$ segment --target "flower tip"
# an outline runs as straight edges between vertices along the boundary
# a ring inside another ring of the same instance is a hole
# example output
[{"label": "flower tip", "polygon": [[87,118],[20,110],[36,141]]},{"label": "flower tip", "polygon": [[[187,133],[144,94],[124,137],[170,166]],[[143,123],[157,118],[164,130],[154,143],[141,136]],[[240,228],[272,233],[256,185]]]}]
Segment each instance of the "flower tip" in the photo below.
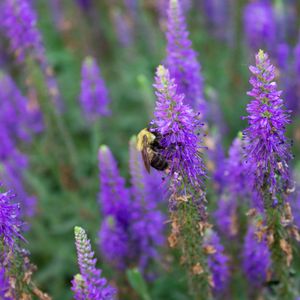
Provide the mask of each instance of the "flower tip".
[{"label": "flower tip", "polygon": [[170,0],[170,6],[171,4],[174,8],[174,6],[178,6],[178,0]]},{"label": "flower tip", "polygon": [[239,131],[237,135],[238,140],[239,139],[242,139],[243,138],[243,134],[242,131]]},{"label": "flower tip", "polygon": [[77,274],[74,276],[74,280],[77,282],[81,282],[83,279],[81,274]]},{"label": "flower tip", "polygon": [[84,64],[89,65],[89,66],[93,64],[94,60],[95,59],[91,56],[86,56],[84,60]]},{"label": "flower tip", "polygon": [[163,65],[159,65],[157,68],[157,76],[162,77],[164,77],[168,71],[167,70]]},{"label": "flower tip", "polygon": [[257,58],[259,61],[263,61],[267,59],[268,57],[268,55],[261,49],[260,49],[257,54]]},{"label": "flower tip", "polygon": [[79,234],[84,231],[82,227],[78,226],[76,226],[75,225],[74,230],[75,235]]},{"label": "flower tip", "polygon": [[101,145],[99,148],[99,153],[102,152],[102,153],[107,152],[109,148],[108,147],[107,145]]}]

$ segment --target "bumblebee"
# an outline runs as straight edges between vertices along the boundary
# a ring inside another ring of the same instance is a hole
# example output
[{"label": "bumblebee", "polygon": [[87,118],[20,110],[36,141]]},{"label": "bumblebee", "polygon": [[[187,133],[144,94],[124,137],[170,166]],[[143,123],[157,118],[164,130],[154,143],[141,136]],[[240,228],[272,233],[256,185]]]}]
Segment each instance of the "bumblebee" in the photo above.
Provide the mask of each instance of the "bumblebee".
[{"label": "bumblebee", "polygon": [[150,132],[148,128],[143,128],[137,136],[137,150],[141,152],[144,163],[146,169],[150,174],[150,166],[160,171],[165,171],[168,167],[168,163],[161,153],[161,151],[163,148],[160,143],[161,138],[160,134],[154,131]]}]

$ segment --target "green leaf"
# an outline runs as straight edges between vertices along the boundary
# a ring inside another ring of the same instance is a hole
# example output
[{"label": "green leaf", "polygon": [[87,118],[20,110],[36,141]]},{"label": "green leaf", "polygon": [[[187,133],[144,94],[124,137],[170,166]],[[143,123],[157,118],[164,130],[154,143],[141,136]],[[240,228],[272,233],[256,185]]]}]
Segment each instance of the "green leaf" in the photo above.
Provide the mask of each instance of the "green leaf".
[{"label": "green leaf", "polygon": [[149,294],[147,286],[141,274],[137,268],[133,268],[135,269],[130,269],[126,272],[128,280],[133,289],[141,296],[143,300],[151,300],[151,298]]}]

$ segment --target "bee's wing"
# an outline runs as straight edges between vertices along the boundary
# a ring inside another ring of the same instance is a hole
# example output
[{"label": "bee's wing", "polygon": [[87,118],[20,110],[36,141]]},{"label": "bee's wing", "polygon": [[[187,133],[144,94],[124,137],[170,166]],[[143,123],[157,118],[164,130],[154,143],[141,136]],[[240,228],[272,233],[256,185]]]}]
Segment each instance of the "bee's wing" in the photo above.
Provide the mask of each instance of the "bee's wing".
[{"label": "bee's wing", "polygon": [[151,167],[149,156],[148,149],[149,145],[148,147],[147,137],[145,135],[143,138],[143,146],[142,151],[141,151],[144,164],[146,169],[149,174],[150,172],[150,165]]}]

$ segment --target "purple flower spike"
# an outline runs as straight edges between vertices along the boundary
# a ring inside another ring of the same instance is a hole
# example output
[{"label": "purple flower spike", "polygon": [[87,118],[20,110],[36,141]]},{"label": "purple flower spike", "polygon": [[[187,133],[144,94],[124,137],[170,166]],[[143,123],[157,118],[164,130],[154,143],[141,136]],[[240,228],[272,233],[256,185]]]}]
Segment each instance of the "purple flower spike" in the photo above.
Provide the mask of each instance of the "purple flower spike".
[{"label": "purple flower spike", "polygon": [[152,122],[158,133],[162,134],[161,144],[164,148],[163,155],[170,163],[170,171],[172,175],[178,174],[188,180],[192,186],[198,186],[202,184],[202,180],[205,175],[205,170],[203,162],[199,154],[199,130],[202,125],[199,120],[198,116],[189,106],[184,104],[184,95],[178,93],[177,85],[175,84],[175,80],[170,77],[169,71],[160,65],[157,70],[155,83],[157,102],[156,100],[155,118]]},{"label": "purple flower spike", "polygon": [[203,3],[203,9],[206,16],[206,20],[209,27],[208,30],[212,31],[215,35],[219,38],[225,39],[227,37],[230,17],[230,1],[228,0],[218,1],[220,0],[204,0]]},{"label": "purple flower spike", "polygon": [[22,224],[20,220],[20,211],[19,204],[13,202],[14,197],[15,197],[12,193],[8,192],[3,192],[5,193],[0,193],[0,238],[9,249],[13,249],[16,239],[22,238],[20,231]]},{"label": "purple flower spike", "polygon": [[203,94],[203,79],[201,75],[201,68],[199,63],[197,60],[197,54],[192,48],[192,44],[188,37],[189,34],[187,30],[186,22],[179,3],[178,0],[170,0],[170,4],[168,12],[167,48],[166,65],[170,72],[171,77],[175,79],[175,81],[178,86],[178,94],[183,93],[186,97],[184,101],[197,111],[200,111],[205,118],[205,113],[207,109]]},{"label": "purple flower spike", "polygon": [[118,9],[114,9],[112,15],[115,31],[117,37],[120,45],[125,48],[126,48],[130,47],[133,43],[134,39],[134,34],[132,26],[129,21],[125,14],[123,13]]},{"label": "purple flower spike", "polygon": [[[134,265],[138,266],[145,274],[150,275],[148,271],[151,262],[155,259],[159,259],[158,247],[163,244],[164,240],[163,230],[164,228],[164,216],[158,209],[157,205],[161,202],[162,196],[158,182],[159,178],[154,178],[146,172],[139,153],[135,148],[135,141],[131,139],[130,150],[130,167],[132,187],[130,191],[125,188],[125,181],[120,175],[115,161],[109,149],[105,146],[101,146],[99,153],[100,180],[101,184],[100,201],[104,218],[99,234],[100,248],[102,253],[106,260],[119,270],[123,270]],[[153,189],[153,181],[157,183]],[[161,197],[160,199],[154,197]]]},{"label": "purple flower spike", "polygon": [[254,178],[254,184],[257,191],[261,191],[262,186],[266,183],[269,188],[269,192],[275,197],[281,186],[278,181],[282,178],[285,183],[289,181],[289,176],[288,163],[292,156],[290,150],[290,144],[285,136],[285,129],[287,124],[290,123],[289,114],[283,107],[283,101],[280,97],[282,91],[278,91],[276,83],[273,81],[275,77],[275,68],[270,62],[267,55],[261,49],[256,56],[256,66],[249,67],[253,75],[250,80],[251,85],[253,86],[252,90],[247,94],[254,98],[247,106],[248,117],[247,115],[249,127],[243,133],[246,140],[245,153],[247,158],[247,162]]},{"label": "purple flower spike", "polygon": [[117,164],[110,150],[107,146],[104,145],[99,148],[99,158],[100,180],[101,188],[99,196],[99,203],[102,209],[103,215],[108,216],[113,215],[117,215],[122,223],[127,224],[131,214],[130,209],[130,198],[129,191],[125,187],[125,180],[120,176]]},{"label": "purple flower spike", "polygon": [[247,166],[244,162],[245,153],[244,155],[243,142],[241,137],[237,137],[233,142],[229,150],[229,156],[226,162],[225,171],[225,179],[227,183],[229,191],[235,199],[238,197],[242,198],[246,198],[250,194],[251,186],[249,183],[249,175],[247,170]]},{"label": "purple flower spike", "polygon": [[218,207],[214,214],[216,224],[217,224],[218,229],[223,236],[231,238],[235,236],[237,236],[236,235],[238,231],[237,224],[237,207],[236,198],[232,197],[228,198],[228,199],[223,196],[218,202]]},{"label": "purple flower spike", "polygon": [[0,8],[1,14],[0,12],[1,19],[0,24],[3,29],[4,34],[6,35],[10,42],[10,46],[12,50],[16,55],[19,61],[23,61],[27,53],[34,50],[34,55],[38,56],[43,55],[44,49],[42,43],[42,38],[40,33],[37,27],[37,17],[29,2],[26,0],[4,0]]},{"label": "purple flower spike", "polygon": [[100,70],[97,64],[95,59],[91,57],[87,57],[84,61],[82,67],[82,76],[81,87],[80,102],[85,116],[88,121],[93,121],[100,116],[108,115],[109,113],[108,105],[109,101],[108,92],[106,88],[105,84],[101,76]]},{"label": "purple flower spike", "polygon": [[[170,5],[170,0],[155,0],[156,2],[156,6],[161,18],[167,18],[169,3]],[[182,9],[184,13],[188,13],[188,12],[192,6],[191,0],[180,0],[180,4]]]},{"label": "purple flower spike", "polygon": [[299,39],[297,44],[296,45],[294,50],[295,64],[295,69],[297,73],[297,77],[298,76],[300,75],[300,39]]},{"label": "purple flower spike", "polygon": [[224,248],[220,242],[219,236],[214,232],[210,232],[205,244],[213,247],[214,253],[211,253],[208,257],[208,264],[211,274],[212,272],[213,285],[213,289],[216,294],[224,292],[229,282],[229,278],[228,257],[224,253]]},{"label": "purple flower spike", "polygon": [[72,289],[75,294],[74,298],[77,300],[89,299],[90,300],[111,300],[115,299],[116,290],[108,284],[106,279],[101,277],[101,270],[96,269],[96,263],[97,261],[94,257],[94,253],[91,248],[90,241],[89,241],[85,232],[81,227],[75,227],[75,240],[77,252],[78,259],[78,263],[80,270],[80,274],[75,276],[72,282]]},{"label": "purple flower spike", "polygon": [[255,233],[255,227],[252,225],[250,225],[247,232],[244,243],[243,254],[243,268],[246,275],[250,283],[255,286],[260,286],[266,281],[267,277],[267,272],[270,266],[271,261],[270,258],[270,253],[266,242],[264,239],[259,241]]},{"label": "purple flower spike", "polygon": [[264,47],[269,50],[271,50],[276,41],[276,24],[274,12],[271,4],[267,2],[262,0],[263,1],[256,1],[250,3],[245,6],[244,15],[244,28],[247,42],[250,47],[253,51],[257,51],[257,49]]},{"label": "purple flower spike", "polygon": [[42,70],[46,84],[48,88],[49,94],[54,105],[60,110],[61,110],[63,106],[56,80],[52,74],[53,72],[48,62],[45,54],[45,50],[41,34],[37,26],[37,16],[31,4],[32,1],[26,0],[3,0],[3,2],[0,6],[0,28],[8,39],[10,43],[10,47],[16,56],[18,62],[23,62],[28,54],[29,56],[38,62]]},{"label": "purple flower spike", "polygon": [[0,97],[1,101],[0,106],[0,122],[2,130],[5,130],[13,140],[19,139],[27,142],[31,141],[32,135],[34,133],[39,132],[43,129],[43,125],[42,118],[39,108],[32,105],[29,102],[21,93],[13,81],[9,76],[4,74],[0,72]]},{"label": "purple flower spike", "polygon": [[[150,174],[147,173],[142,160],[140,152],[136,148],[136,140],[134,137],[130,142],[130,168],[132,187],[132,197],[133,201],[132,208],[132,224],[131,229],[136,245],[138,252],[139,261],[138,263],[141,270],[145,270],[153,259],[159,260],[158,247],[164,243],[164,229],[165,217],[159,210],[157,206],[163,199],[162,186],[162,180],[157,171]],[[150,184],[156,182],[156,185]]]},{"label": "purple flower spike", "polygon": [[129,229],[132,218],[132,208],[129,192],[125,187],[125,180],[120,175],[117,166],[117,164],[109,148],[105,146],[101,146],[99,152],[100,185],[99,203],[101,207],[102,213],[105,219],[101,226],[99,234],[100,249],[105,259],[119,269],[125,269],[128,263],[134,255],[130,248],[130,236]]}]

